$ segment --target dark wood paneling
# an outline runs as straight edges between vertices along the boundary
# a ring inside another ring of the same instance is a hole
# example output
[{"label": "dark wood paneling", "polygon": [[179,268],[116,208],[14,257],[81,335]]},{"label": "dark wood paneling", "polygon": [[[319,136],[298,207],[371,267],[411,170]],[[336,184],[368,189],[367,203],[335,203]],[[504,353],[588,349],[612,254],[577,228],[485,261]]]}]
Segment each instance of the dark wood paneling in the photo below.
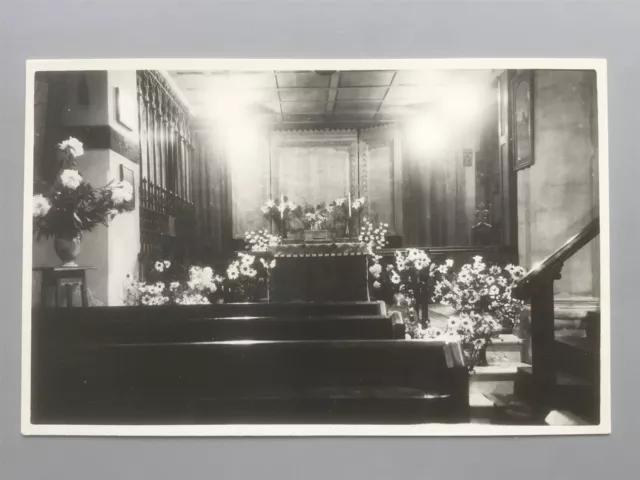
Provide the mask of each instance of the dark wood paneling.
[{"label": "dark wood paneling", "polygon": [[109,125],[96,125],[77,127],[71,126],[62,128],[62,138],[74,137],[81,141],[84,145],[84,150],[93,149],[110,149],[135,163],[140,163],[141,159],[141,155],[139,139],[127,137]]}]

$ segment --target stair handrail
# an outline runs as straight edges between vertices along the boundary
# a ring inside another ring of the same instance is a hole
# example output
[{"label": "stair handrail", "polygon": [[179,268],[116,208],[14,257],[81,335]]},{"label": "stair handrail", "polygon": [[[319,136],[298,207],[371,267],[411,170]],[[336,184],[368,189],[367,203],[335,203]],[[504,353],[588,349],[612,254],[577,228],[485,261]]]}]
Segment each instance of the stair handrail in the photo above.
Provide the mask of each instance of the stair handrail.
[{"label": "stair handrail", "polygon": [[526,273],[524,277],[517,282],[512,291],[512,295],[517,298],[523,300],[528,300],[532,295],[534,290],[542,279],[546,280],[557,275],[565,262],[579,251],[587,244],[599,235],[600,231],[599,216],[592,220],[579,232],[568,240],[560,247],[538,264],[533,267]]},{"label": "stair handrail", "polygon": [[577,234],[569,239],[560,247],[539,264],[532,268],[512,289],[512,295],[521,300],[530,300],[530,321],[529,326],[531,339],[533,396],[530,400],[538,411],[547,413],[556,406],[557,401],[555,392],[557,377],[556,372],[557,368],[555,354],[555,304],[554,281],[559,279],[564,263],[597,236],[600,231],[599,216],[592,220]]}]

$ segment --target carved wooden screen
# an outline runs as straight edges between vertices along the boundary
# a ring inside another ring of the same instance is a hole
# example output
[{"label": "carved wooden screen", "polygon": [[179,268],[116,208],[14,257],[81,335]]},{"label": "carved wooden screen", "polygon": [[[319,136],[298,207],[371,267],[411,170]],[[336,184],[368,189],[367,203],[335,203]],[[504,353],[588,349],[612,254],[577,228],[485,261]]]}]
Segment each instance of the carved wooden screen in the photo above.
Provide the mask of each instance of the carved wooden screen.
[{"label": "carved wooden screen", "polygon": [[160,258],[168,258],[184,262],[191,255],[195,239],[195,210],[193,201],[192,176],[194,151],[193,138],[190,126],[190,117],[187,109],[175,95],[160,73],[151,71],[137,71],[141,157],[140,206],[141,246],[141,265]]}]

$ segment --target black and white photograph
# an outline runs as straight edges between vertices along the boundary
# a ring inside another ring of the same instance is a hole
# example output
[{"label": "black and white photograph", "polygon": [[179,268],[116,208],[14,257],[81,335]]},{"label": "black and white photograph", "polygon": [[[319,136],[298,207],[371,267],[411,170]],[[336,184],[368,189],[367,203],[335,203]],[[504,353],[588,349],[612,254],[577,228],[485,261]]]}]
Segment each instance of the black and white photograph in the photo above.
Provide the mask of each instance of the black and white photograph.
[{"label": "black and white photograph", "polygon": [[27,66],[23,302],[22,430],[25,435],[251,436],[397,436],[610,434],[608,164],[606,61],[602,60],[139,60],[30,60]]}]

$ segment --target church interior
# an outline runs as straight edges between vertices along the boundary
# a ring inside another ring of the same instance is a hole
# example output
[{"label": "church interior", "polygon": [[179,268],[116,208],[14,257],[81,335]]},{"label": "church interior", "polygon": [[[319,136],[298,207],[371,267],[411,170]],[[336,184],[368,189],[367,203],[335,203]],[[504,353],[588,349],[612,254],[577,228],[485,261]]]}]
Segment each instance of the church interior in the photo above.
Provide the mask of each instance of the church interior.
[{"label": "church interior", "polygon": [[36,73],[34,104],[34,237],[33,241],[31,421],[35,424],[121,424],[337,423],[392,424],[464,423],[502,425],[597,425],[600,421],[600,275],[597,93],[595,72],[579,70],[428,70],[186,71],[50,71]]}]

